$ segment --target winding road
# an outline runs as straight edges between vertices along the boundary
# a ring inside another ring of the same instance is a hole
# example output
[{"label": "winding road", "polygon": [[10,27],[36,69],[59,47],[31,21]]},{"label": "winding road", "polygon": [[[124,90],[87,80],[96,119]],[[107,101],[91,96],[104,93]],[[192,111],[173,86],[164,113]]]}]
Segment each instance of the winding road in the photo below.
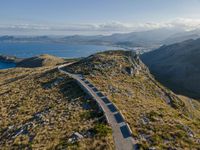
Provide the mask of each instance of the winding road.
[{"label": "winding road", "polygon": [[97,103],[101,109],[102,109],[107,120],[112,129],[112,132],[115,144],[115,148],[118,150],[133,150],[137,149],[136,145],[136,141],[133,139],[131,130],[125,120],[123,116],[115,105],[105,96],[92,84],[88,81],[81,75],[77,74],[72,74],[63,69],[65,68],[64,67],[71,64],[66,64],[58,67],[58,70],[63,73],[74,79],[84,91],[85,92],[93,98]]}]

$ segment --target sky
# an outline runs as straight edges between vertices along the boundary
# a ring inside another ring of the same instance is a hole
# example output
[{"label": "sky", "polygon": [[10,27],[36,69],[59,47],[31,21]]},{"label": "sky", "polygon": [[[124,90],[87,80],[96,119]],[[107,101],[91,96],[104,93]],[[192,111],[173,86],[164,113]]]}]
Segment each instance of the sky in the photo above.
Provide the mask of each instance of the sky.
[{"label": "sky", "polygon": [[183,28],[189,30],[200,27],[200,0],[0,0],[0,35],[5,35],[60,35],[83,34],[87,35],[100,34],[108,34],[147,30],[166,27],[170,28],[171,27]]}]

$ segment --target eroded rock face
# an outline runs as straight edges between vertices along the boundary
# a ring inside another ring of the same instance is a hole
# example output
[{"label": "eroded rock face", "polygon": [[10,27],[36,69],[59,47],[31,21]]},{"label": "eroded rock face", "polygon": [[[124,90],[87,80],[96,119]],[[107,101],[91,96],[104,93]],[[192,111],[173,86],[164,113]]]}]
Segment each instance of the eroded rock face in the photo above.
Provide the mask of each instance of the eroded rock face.
[{"label": "eroded rock face", "polygon": [[126,68],[122,68],[122,73],[127,74],[131,76],[134,76],[139,75],[139,69],[138,68],[128,67],[124,67]]}]

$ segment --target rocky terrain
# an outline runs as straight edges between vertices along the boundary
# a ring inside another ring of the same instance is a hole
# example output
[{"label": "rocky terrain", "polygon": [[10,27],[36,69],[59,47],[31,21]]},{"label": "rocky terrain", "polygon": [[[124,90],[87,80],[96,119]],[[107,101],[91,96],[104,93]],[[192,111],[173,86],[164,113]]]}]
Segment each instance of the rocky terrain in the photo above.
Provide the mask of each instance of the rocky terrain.
[{"label": "rocky terrain", "polygon": [[199,148],[200,140],[200,103],[196,101],[183,96],[177,95],[164,87],[154,79],[145,65],[140,60],[137,55],[131,54],[130,52],[118,51],[107,51],[109,52],[98,53],[82,60],[70,66],[65,68],[69,72],[82,74],[111,100],[118,108],[125,117],[129,124],[133,132],[133,136],[138,142],[141,148],[145,149],[149,148],[156,149],[195,149]]},{"label": "rocky terrain", "polygon": [[81,149],[79,150],[88,149],[113,149],[114,146],[110,127],[106,124],[105,119],[101,110],[99,110],[95,102],[82,92],[78,85],[70,78],[65,75],[59,73],[59,71],[55,67],[42,67],[34,69],[18,68],[0,71],[0,149]]},{"label": "rocky terrain", "polygon": [[196,39],[198,40],[190,40],[175,44],[167,46],[164,46],[154,51],[147,53],[143,54],[141,57],[144,62],[149,68],[151,72],[155,75],[158,80],[170,88],[179,93],[185,95],[196,98],[200,98],[200,75],[199,77],[200,71],[200,39]]},{"label": "rocky terrain", "polygon": [[[114,145],[110,128],[107,124],[101,110],[99,110],[95,102],[88,97],[79,87],[74,80],[63,74],[59,73],[57,66],[49,66],[51,67],[29,68],[18,68],[0,71],[0,141],[0,147],[7,149],[103,149],[114,149]],[[174,93],[157,82],[150,73],[148,69],[139,58],[136,54],[129,51],[108,51],[95,54],[74,63],[64,69],[72,73],[76,73],[81,74],[96,87],[114,103],[123,115],[133,132],[133,137],[137,142],[138,147],[142,149],[198,149],[200,144],[200,102]]]}]

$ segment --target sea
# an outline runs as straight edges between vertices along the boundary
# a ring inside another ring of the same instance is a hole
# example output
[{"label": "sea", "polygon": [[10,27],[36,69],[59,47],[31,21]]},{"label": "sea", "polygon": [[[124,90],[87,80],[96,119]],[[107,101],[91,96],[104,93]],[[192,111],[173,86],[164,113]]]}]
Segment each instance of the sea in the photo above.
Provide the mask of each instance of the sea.
[{"label": "sea", "polygon": [[16,66],[15,63],[11,63],[1,62],[0,60],[0,70],[4,69],[13,68]]},{"label": "sea", "polygon": [[[0,55],[6,55],[15,56],[19,58],[26,58],[43,54],[48,54],[64,58],[75,58],[86,57],[94,53],[107,50],[111,50],[124,49],[122,48],[110,46],[94,45],[77,45],[79,44],[73,45],[68,44],[52,43],[0,43]],[[11,63],[0,62],[0,69],[4,69],[11,68],[15,67],[15,64]]]}]

